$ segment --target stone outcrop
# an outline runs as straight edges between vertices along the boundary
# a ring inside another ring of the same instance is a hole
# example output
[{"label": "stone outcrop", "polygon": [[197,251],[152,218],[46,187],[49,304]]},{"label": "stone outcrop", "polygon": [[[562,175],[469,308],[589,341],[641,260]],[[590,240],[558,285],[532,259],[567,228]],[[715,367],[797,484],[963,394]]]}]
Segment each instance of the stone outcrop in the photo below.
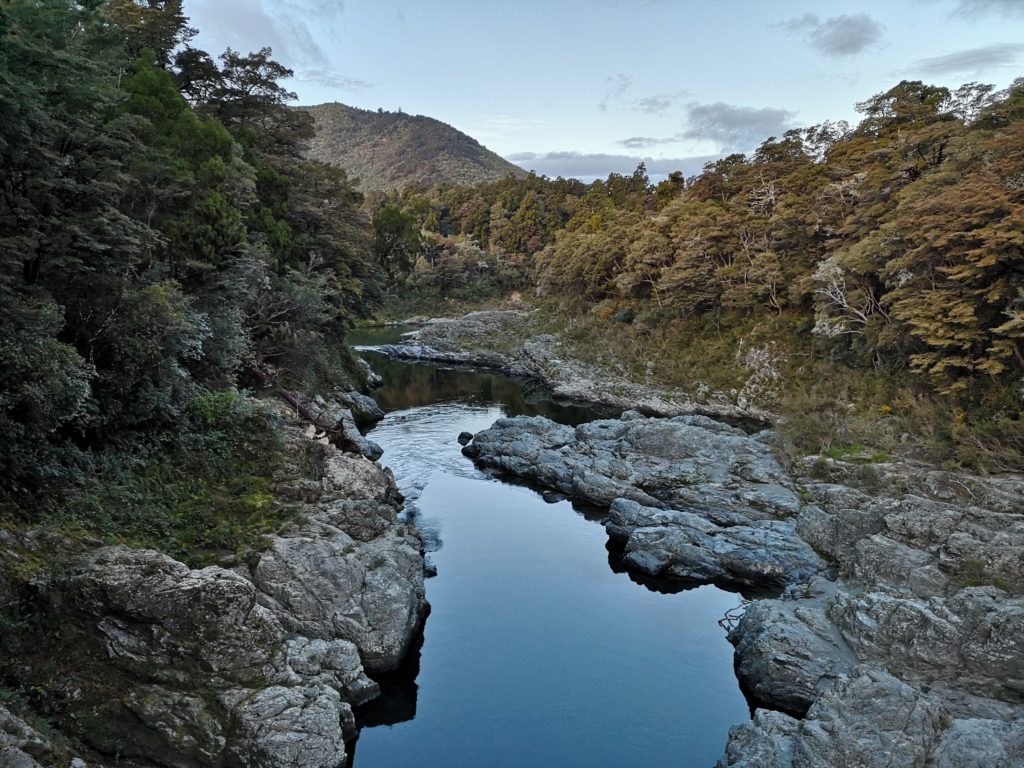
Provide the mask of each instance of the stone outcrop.
[{"label": "stone outcrop", "polygon": [[736,674],[757,702],[783,711],[758,710],[752,722],[734,727],[721,768],[904,767],[1024,766],[1024,481],[964,477],[917,465],[884,464],[856,470],[836,462],[810,462],[797,466],[816,475],[791,478],[774,459],[772,433],[749,434],[699,415],[654,419],[627,412],[620,420],[596,421],[573,429],[538,418],[503,419],[475,436],[463,452],[484,468],[525,478],[549,490],[609,508],[605,527],[627,566],[648,576],[786,589],[779,598],[753,600],[728,635],[736,648]]},{"label": "stone outcrop", "polygon": [[835,584],[825,579],[817,579],[789,590],[785,599],[753,601],[746,609],[739,625],[730,632],[729,638],[736,647],[736,671],[738,678],[758,701],[766,702],[790,712],[803,714],[809,709],[823,688],[851,670],[857,663],[857,659],[836,626],[829,619],[827,609],[836,596]]},{"label": "stone outcrop", "polygon": [[[199,766],[258,755],[262,765],[333,766],[344,752],[345,726],[353,733],[352,705],[341,694],[354,692],[363,698],[375,685],[364,675],[355,645],[336,639],[311,649],[308,639],[292,637],[272,611],[260,605],[255,585],[237,573],[215,566],[196,570],[154,551],[107,546],[90,554],[82,567],[51,593],[51,606],[60,612],[75,637],[82,704],[73,708],[78,720],[87,712],[92,726],[78,735],[99,752],[148,759],[164,765]],[[308,750],[287,752],[285,744],[308,744]],[[102,669],[90,670],[89,660],[104,660]],[[312,652],[323,653],[315,665],[309,662]]]},{"label": "stone outcrop", "polygon": [[423,326],[406,335],[401,344],[381,346],[378,351],[403,359],[436,361],[459,365],[493,368],[512,376],[538,380],[556,397],[575,401],[597,403],[625,410],[634,409],[650,415],[669,416],[688,414],[703,414],[721,418],[750,419],[763,422],[770,420],[769,414],[737,397],[713,392],[700,399],[679,390],[626,381],[620,376],[581,362],[568,354],[560,340],[554,335],[536,332],[531,326],[532,313],[518,310],[492,310],[474,312],[458,318],[412,318],[408,324]]},{"label": "stone outcrop", "polygon": [[480,432],[463,451],[482,467],[516,475],[557,491],[600,506],[608,506],[619,497],[650,507],[691,511],[719,525],[727,526],[796,517],[801,505],[793,485],[773,455],[770,434],[751,436],[739,429],[703,416],[683,416],[667,419],[645,417],[636,412],[626,412],[621,419],[595,421],[572,428],[541,417],[500,418],[490,429]]},{"label": "stone outcrop", "polygon": [[828,569],[826,563],[795,534],[795,522],[769,520],[753,521],[748,525],[720,526],[695,513],[646,507],[621,497],[612,503],[606,525],[610,537],[623,545],[625,564],[649,576],[672,577],[691,581],[727,583],[750,587],[780,586],[803,581]]},{"label": "stone outcrop", "polygon": [[[268,539],[266,549],[231,567],[192,568],[162,553],[119,546],[100,547],[82,556],[60,578],[24,586],[59,627],[42,663],[48,680],[61,680],[62,704],[52,717],[67,735],[100,754],[175,768],[245,765],[332,768],[345,763],[345,741],[357,734],[353,708],[378,696],[380,687],[366,673],[394,669],[415,640],[425,614],[423,546],[416,531],[400,519],[400,498],[391,473],[359,453],[349,453],[317,437],[317,429],[286,420],[285,429],[296,466],[316,467],[312,477],[283,469],[277,491],[299,507],[291,523]],[[10,714],[0,710],[0,765],[33,765],[33,737]]]},{"label": "stone outcrop", "polygon": [[358,645],[365,668],[376,673],[397,667],[413,639],[424,610],[422,542],[414,528],[399,522],[393,499],[397,493],[390,473],[360,456],[347,455],[325,446],[328,453],[324,474],[325,496],[303,523],[275,537],[270,546],[245,573],[258,590],[258,601],[272,611],[290,631],[312,638],[343,638]]},{"label": "stone outcrop", "polygon": [[462,450],[482,467],[516,475],[558,492],[610,509],[606,525],[609,535],[622,546],[626,565],[647,575],[758,587],[781,586],[806,580],[829,569],[827,565],[796,533],[795,519],[801,503],[791,483],[771,452],[771,435],[750,436],[743,431],[704,416],[682,416],[669,419],[647,418],[629,411],[621,419],[596,421],[573,428],[538,417],[503,418],[477,436]]},{"label": "stone outcrop", "polygon": [[[749,724],[734,728],[724,766],[898,765],[917,766],[1006,766],[1024,764],[1024,604],[1020,576],[1022,507],[1014,503],[1024,486],[1007,479],[955,478],[939,470],[894,464],[872,467],[870,492],[833,481],[856,482],[853,471],[832,463],[828,482],[808,482],[803,489],[807,501],[797,520],[797,533],[838,567],[838,582],[791,589],[780,599],[752,603],[729,636],[736,646],[738,676],[762,702],[808,715],[803,721],[763,711]],[[927,721],[913,719],[926,710],[939,712],[939,729],[922,727]],[[904,737],[891,732],[897,722]]]}]

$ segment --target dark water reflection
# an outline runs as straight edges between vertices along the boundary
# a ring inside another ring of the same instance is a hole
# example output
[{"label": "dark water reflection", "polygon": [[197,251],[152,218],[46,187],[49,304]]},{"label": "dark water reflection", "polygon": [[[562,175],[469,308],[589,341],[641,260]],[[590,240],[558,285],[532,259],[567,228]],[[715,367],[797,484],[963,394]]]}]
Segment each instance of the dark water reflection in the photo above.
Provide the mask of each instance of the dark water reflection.
[{"label": "dark water reflection", "polygon": [[722,753],[729,727],[750,715],[733,673],[732,651],[716,621],[739,601],[737,596],[710,586],[684,590],[682,585],[641,584],[624,575],[599,523],[601,511],[575,507],[568,501],[546,502],[536,490],[486,475],[461,455],[456,438],[460,431],[478,432],[503,415],[539,414],[573,425],[604,415],[580,406],[554,403],[543,393],[499,375],[393,361],[364,352],[386,383],[377,398],[389,415],[372,431],[409,502],[416,524],[425,532],[439,576],[427,582],[432,609],[421,643],[399,671],[380,680],[385,695],[358,713],[364,728],[355,747],[356,768],[468,766],[674,766],[712,766]]}]

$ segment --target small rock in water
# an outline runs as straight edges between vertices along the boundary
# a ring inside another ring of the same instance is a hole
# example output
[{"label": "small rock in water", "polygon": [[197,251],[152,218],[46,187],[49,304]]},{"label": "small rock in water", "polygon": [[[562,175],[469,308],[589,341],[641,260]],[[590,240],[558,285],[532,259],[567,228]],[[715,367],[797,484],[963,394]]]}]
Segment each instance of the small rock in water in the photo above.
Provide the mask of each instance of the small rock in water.
[{"label": "small rock in water", "polygon": [[466,431],[462,431],[457,438],[460,445],[465,446],[472,441],[474,437],[473,433]]},{"label": "small rock in water", "polygon": [[558,503],[567,499],[566,495],[559,493],[550,491],[546,491],[541,495],[544,501],[549,504],[553,504]]}]

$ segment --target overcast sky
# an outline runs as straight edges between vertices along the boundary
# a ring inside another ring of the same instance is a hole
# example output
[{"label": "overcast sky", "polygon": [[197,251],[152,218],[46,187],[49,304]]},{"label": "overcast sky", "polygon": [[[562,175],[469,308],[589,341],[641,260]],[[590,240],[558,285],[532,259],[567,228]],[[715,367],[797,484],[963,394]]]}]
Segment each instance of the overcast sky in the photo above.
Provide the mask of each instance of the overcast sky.
[{"label": "overcast sky", "polygon": [[216,55],[228,46],[246,52],[270,45],[278,59],[297,72],[291,85],[302,105],[338,101],[362,108],[396,110],[435,117],[467,133],[500,154],[537,173],[588,178],[630,172],[642,158],[656,176],[677,169],[695,173],[707,159],[734,151],[749,151],[770,135],[832,119],[857,120],[853,105],[908,78],[953,87],[972,80],[1005,86],[1024,73],[1024,0],[818,0],[519,0],[515,3],[474,0],[185,0],[185,9],[201,32],[196,44]]}]

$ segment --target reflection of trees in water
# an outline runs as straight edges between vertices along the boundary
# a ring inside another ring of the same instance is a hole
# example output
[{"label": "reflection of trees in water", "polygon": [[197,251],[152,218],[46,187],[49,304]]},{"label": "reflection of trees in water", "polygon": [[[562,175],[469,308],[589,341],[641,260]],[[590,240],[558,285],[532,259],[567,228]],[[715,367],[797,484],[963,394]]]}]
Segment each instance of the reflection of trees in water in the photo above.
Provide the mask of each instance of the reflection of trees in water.
[{"label": "reflection of trees in water", "polygon": [[425,363],[415,363],[393,360],[379,353],[365,352],[363,354],[376,372],[384,378],[385,385],[374,394],[378,402],[385,411],[390,412],[442,402],[458,401],[485,404],[501,404],[508,415],[541,415],[563,424],[576,425],[615,413],[583,405],[554,402],[541,384],[533,382],[520,382],[497,373],[446,367]]}]

